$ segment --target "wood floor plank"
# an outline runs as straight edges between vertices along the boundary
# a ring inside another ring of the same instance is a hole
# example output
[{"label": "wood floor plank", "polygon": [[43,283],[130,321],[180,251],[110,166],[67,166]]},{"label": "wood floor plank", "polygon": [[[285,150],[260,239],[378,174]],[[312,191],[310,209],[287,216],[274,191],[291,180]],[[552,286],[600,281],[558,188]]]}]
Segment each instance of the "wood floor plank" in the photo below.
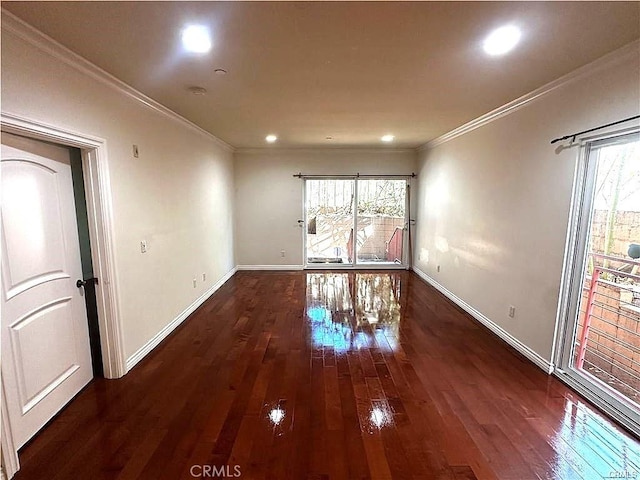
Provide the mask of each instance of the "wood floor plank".
[{"label": "wood floor plank", "polygon": [[239,478],[279,479],[580,480],[637,474],[640,467],[640,443],[555,378],[545,374],[413,274],[408,272],[238,272],[122,380],[94,379],[57,417],[20,451],[21,469],[14,479],[183,480],[205,477],[205,473],[242,474]]}]

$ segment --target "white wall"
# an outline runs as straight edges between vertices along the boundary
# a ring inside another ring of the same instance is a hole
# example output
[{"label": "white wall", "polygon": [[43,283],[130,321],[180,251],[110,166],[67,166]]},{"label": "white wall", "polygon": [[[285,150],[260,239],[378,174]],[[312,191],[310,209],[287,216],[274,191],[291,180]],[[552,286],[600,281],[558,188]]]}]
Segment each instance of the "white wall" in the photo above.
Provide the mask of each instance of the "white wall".
[{"label": "white wall", "polygon": [[[420,154],[418,184],[418,218],[414,257],[418,268],[547,361],[551,358],[573,180],[578,150],[574,147],[558,153],[550,143],[553,138],[639,114],[640,106],[640,77],[638,44],[607,66],[566,84],[509,114]],[[508,318],[508,304],[517,308],[515,320]]]},{"label": "white wall", "polygon": [[[233,164],[231,151],[222,147],[215,139],[151,109],[117,90],[82,73],[3,29],[2,36],[2,111],[69,130],[106,139],[113,205],[116,276],[126,355],[128,359],[234,267],[233,238]],[[148,253],[140,254],[140,240],[147,240]],[[139,145],[140,158],[132,158],[132,144]],[[193,276],[198,278],[197,289],[192,286]],[[207,273],[207,281],[202,283],[202,273]]]},{"label": "white wall", "polygon": [[[236,261],[239,266],[255,265],[288,265],[301,266],[303,262],[302,249],[302,230],[296,221],[303,218],[303,181],[292,176],[297,173],[330,175],[349,174],[410,174],[416,170],[416,153],[412,150],[381,149],[375,150],[324,149],[320,150],[280,150],[264,149],[237,151],[235,156]],[[280,251],[285,249],[285,258],[281,257]]]}]

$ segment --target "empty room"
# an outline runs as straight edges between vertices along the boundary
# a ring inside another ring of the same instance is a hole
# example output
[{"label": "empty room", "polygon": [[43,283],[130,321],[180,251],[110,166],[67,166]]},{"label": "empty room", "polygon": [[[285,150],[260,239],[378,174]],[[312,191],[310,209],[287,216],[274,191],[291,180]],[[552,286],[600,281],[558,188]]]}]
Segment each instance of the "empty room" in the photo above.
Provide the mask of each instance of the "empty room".
[{"label": "empty room", "polygon": [[577,480],[640,479],[640,2],[236,1],[2,1],[1,12],[1,455],[0,480],[154,479],[177,480],[212,478],[289,479]]}]

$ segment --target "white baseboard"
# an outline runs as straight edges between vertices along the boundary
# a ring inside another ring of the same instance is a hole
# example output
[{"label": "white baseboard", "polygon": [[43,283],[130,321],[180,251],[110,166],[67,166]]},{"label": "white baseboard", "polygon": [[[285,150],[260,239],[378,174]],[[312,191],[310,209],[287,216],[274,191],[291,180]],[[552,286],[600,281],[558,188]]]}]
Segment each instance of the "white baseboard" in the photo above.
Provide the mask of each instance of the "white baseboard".
[{"label": "white baseboard", "polygon": [[236,273],[239,267],[235,267],[224,276],[190,305],[172,321],[159,332],[142,347],[127,359],[126,366],[128,372],[167,337],[169,335],[201,305],[214,293]]},{"label": "white baseboard", "polygon": [[454,294],[418,268],[412,267],[413,271],[423,280],[440,292],[474,318],[511,346],[537,366],[549,374],[553,373],[554,369],[554,365],[527,346],[469,304]]},{"label": "white baseboard", "polygon": [[300,270],[304,269],[302,265],[238,265],[236,270],[270,270],[275,271]]}]

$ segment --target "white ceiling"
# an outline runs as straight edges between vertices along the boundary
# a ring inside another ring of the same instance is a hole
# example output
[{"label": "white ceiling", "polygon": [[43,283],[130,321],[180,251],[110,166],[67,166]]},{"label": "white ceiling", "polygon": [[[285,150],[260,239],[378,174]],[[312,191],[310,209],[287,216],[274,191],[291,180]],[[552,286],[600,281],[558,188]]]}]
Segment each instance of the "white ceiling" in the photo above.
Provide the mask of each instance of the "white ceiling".
[{"label": "white ceiling", "polygon": [[[382,134],[391,133],[396,136],[395,147],[416,147],[640,37],[640,2],[181,2],[2,2],[3,7],[75,52],[235,147],[264,147],[266,133],[278,134],[278,147],[379,146]],[[482,52],[482,39],[494,28],[507,23],[518,25],[522,31],[522,42],[513,52],[499,58],[489,57]],[[180,50],[180,30],[188,23],[206,24],[212,31],[214,48],[204,56],[187,55]],[[203,86],[209,93],[198,97],[186,91],[189,86]],[[229,71],[223,76],[213,73],[217,67]]]}]

